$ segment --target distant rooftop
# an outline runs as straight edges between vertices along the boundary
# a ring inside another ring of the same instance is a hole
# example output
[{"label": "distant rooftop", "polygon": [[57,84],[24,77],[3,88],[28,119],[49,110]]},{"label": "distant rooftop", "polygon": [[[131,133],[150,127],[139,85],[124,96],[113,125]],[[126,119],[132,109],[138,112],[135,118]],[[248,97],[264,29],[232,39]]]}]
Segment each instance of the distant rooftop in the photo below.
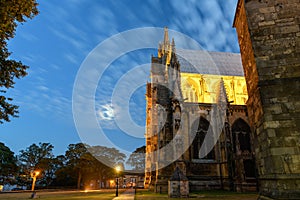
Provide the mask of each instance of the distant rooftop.
[{"label": "distant rooftop", "polygon": [[176,49],[176,53],[180,64],[180,68],[181,72],[189,73],[208,74],[220,75],[233,76],[244,76],[243,68],[242,66],[240,54],[235,53],[217,52],[210,52],[202,50],[196,50]]}]

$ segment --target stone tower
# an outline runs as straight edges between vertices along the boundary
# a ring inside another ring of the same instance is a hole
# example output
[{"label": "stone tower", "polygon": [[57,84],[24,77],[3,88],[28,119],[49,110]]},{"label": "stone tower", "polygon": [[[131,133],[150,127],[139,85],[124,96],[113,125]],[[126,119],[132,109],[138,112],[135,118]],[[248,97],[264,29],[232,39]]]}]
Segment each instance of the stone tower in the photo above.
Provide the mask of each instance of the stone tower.
[{"label": "stone tower", "polygon": [[247,85],[249,97],[247,104],[251,126],[253,128],[256,157],[259,175],[259,187],[261,195],[260,199],[300,199],[300,85],[300,0],[239,0],[236,11],[234,26],[237,31],[242,59]]},{"label": "stone tower", "polygon": [[[146,92],[147,106],[146,110],[147,114],[146,125],[147,125],[146,146],[146,164],[145,187],[148,187],[151,182],[155,181],[156,186],[155,190],[163,190],[161,185],[165,185],[163,189],[167,187],[168,179],[163,178],[172,175],[173,171],[172,166],[162,168],[161,166],[169,165],[173,156],[173,149],[167,152],[157,152],[170,143],[173,139],[179,128],[181,112],[180,103],[182,100],[182,96],[180,88],[180,73],[179,64],[176,57],[175,50],[175,43],[173,39],[170,44],[167,27],[165,28],[164,35],[164,41],[159,44],[158,55],[157,57],[152,57],[151,74],[151,83],[147,83],[147,94]],[[151,157],[150,152],[154,152]]]}]

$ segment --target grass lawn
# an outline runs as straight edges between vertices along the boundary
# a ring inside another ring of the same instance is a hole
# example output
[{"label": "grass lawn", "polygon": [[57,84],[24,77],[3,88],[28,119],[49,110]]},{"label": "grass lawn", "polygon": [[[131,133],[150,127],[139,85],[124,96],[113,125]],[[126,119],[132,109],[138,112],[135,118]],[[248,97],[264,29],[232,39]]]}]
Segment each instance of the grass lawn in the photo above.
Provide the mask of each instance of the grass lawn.
[{"label": "grass lawn", "polygon": [[[37,191],[37,199],[50,200],[70,200],[74,199],[83,200],[87,199],[90,200],[112,200],[115,196],[115,190],[102,190],[98,191],[90,191],[86,192],[82,191],[65,191],[49,192],[45,192]],[[31,192],[18,192],[14,193],[0,193],[0,199],[3,200],[20,200],[27,199],[31,196]]]},{"label": "grass lawn", "polygon": [[[45,192],[37,191],[37,199],[50,200],[71,200],[75,199],[80,200],[112,200],[115,196],[115,190],[113,189],[111,190],[89,191],[88,192],[80,191],[67,191]],[[204,192],[194,193],[190,194],[190,199],[201,200],[256,200],[258,196],[256,193],[239,193],[224,191],[202,191]],[[169,199],[167,194],[160,194],[156,193],[146,190],[142,190],[138,189],[136,193],[135,200],[160,200]],[[31,192],[17,192],[13,193],[0,193],[0,200],[22,200],[27,199],[31,196]],[[119,192],[122,193],[123,189]],[[181,199],[180,197],[175,199]]]},{"label": "grass lawn", "polygon": [[[255,193],[238,193],[226,191],[202,191],[204,192],[195,193],[191,193],[190,195],[190,199],[209,200],[256,200],[259,194]],[[136,196],[135,200],[154,200],[158,199],[159,200],[168,199],[168,195],[166,194],[159,194],[147,191],[148,190],[137,190]],[[187,199],[185,198],[175,198],[178,199]]]}]

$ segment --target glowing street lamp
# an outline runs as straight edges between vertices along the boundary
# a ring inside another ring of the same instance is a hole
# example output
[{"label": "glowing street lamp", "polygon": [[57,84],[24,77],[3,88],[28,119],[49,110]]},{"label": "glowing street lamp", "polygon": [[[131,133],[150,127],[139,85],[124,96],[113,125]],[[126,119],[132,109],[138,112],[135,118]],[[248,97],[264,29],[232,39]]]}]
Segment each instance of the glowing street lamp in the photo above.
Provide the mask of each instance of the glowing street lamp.
[{"label": "glowing street lamp", "polygon": [[113,188],[114,184],[114,180],[110,180],[110,188]]},{"label": "glowing street lamp", "polygon": [[40,173],[40,171],[35,171],[31,173],[31,177],[33,178],[32,187],[31,191],[34,191],[36,179],[37,177]]},{"label": "glowing street lamp", "polygon": [[120,166],[116,166],[115,169],[117,174],[116,185],[116,198],[118,196],[118,192],[119,180],[118,174],[121,169]]}]

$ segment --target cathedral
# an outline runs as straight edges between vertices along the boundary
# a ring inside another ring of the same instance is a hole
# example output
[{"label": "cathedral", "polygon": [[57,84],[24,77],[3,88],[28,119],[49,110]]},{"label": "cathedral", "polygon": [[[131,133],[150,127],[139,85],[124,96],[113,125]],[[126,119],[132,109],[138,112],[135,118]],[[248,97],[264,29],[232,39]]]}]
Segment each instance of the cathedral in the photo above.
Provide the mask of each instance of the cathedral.
[{"label": "cathedral", "polygon": [[241,54],[176,49],[174,40],[170,43],[166,28],[163,41],[159,46],[157,57],[152,57],[151,74],[151,81],[147,84],[146,101],[146,135],[145,186],[158,192],[173,191],[187,195],[186,191],[194,191],[204,189],[226,189],[237,191],[259,190],[259,200],[282,199],[300,199],[300,61],[300,0],[238,0],[233,25],[236,30]]},{"label": "cathedral", "polygon": [[158,192],[168,192],[168,182],[176,170],[179,170],[188,182],[189,191],[195,191],[205,189],[224,189],[236,191],[257,191],[257,176],[255,164],[255,155],[253,151],[253,140],[247,112],[246,103],[248,98],[247,87],[243,71],[240,54],[217,52],[209,52],[201,50],[176,49],[174,38],[170,43],[167,27],[165,28],[163,41],[159,45],[157,56],[152,56],[151,63],[151,81],[147,83],[146,100],[146,132],[145,187]]}]

